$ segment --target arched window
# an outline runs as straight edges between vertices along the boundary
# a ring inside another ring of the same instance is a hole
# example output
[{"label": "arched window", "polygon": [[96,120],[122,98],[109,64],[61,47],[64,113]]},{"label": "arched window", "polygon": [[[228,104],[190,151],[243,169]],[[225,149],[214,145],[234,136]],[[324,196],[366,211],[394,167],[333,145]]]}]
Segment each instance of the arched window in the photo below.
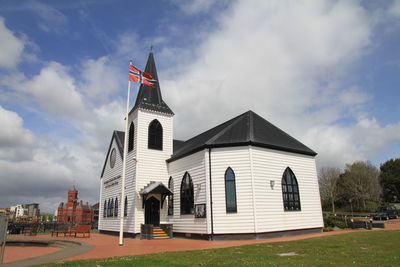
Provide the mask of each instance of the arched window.
[{"label": "arched window", "polygon": [[103,212],[103,217],[107,217],[107,202],[105,199],[104,203]]},{"label": "arched window", "polygon": [[125,197],[124,212],[124,217],[128,216],[127,215],[128,205],[128,200],[126,195]]},{"label": "arched window", "polygon": [[180,194],[181,214],[193,214],[194,208],[194,196],[193,185],[192,180],[188,172],[186,172],[182,180]]},{"label": "arched window", "polygon": [[118,198],[115,198],[114,209],[114,216],[117,217],[118,217]]},{"label": "arched window", "polygon": [[[172,196],[168,196],[168,215],[173,215],[173,194]],[[172,177],[170,177],[169,180],[168,185],[168,189],[169,187],[170,191],[174,192],[174,185]]]},{"label": "arched window", "polygon": [[284,172],[282,179],[282,193],[283,197],[284,209],[286,211],[297,211],[301,210],[299,192],[297,180],[294,174],[288,166]]},{"label": "arched window", "polygon": [[229,166],[225,173],[225,188],[226,208],[226,212],[230,213],[231,212],[237,212],[236,190],[235,179],[235,175],[233,171]]},{"label": "arched window", "polygon": [[107,210],[107,217],[110,217],[110,199],[108,199]]},{"label": "arched window", "polygon": [[134,147],[134,124],[132,121],[129,128],[128,148],[128,152],[132,151]]},{"label": "arched window", "polygon": [[155,119],[150,124],[148,130],[148,148],[151,149],[162,150],[163,148],[163,130],[162,126],[159,121]]},{"label": "arched window", "polygon": [[114,215],[114,203],[113,199],[111,199],[110,210],[110,217],[113,217]]}]

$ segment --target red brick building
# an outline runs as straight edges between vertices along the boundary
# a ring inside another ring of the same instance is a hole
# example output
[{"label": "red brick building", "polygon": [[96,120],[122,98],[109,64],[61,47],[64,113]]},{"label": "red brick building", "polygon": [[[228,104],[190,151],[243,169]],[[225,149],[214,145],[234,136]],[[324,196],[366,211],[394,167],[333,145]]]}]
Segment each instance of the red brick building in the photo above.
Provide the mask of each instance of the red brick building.
[{"label": "red brick building", "polygon": [[89,203],[84,204],[81,199],[78,203],[78,192],[75,188],[68,191],[68,203],[61,202],[58,208],[57,221],[60,222],[85,223],[91,223],[93,219],[93,210]]}]

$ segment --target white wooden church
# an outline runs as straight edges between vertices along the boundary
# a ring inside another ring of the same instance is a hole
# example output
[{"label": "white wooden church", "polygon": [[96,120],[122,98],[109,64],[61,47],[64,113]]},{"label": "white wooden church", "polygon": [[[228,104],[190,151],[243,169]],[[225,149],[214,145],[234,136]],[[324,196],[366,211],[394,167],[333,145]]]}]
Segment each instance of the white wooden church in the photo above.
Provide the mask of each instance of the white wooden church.
[{"label": "white wooden church", "polygon": [[[123,155],[124,132],[114,131],[111,140],[101,175],[99,229],[102,233],[119,233],[120,215],[124,214],[124,232],[126,236],[157,237],[156,228],[160,227],[168,235],[192,237],[212,240],[229,239],[252,239],[286,235],[322,232],[323,222],[315,160],[315,152],[253,112],[249,111],[185,141],[173,139],[173,112],[162,98],[153,53],[149,55],[145,70],[157,80],[155,88],[141,84],[134,107],[129,114],[128,148],[125,187],[125,195],[121,197],[121,183]],[[125,202],[125,209],[121,211],[121,201]]]}]

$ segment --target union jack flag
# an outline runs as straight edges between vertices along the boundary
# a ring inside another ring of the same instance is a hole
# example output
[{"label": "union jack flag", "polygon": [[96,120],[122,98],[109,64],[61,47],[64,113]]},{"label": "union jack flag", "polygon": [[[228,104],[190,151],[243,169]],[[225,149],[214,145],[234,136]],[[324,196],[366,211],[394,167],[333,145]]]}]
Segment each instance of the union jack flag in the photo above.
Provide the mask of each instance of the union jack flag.
[{"label": "union jack flag", "polygon": [[155,86],[157,81],[152,77],[149,73],[140,71],[140,70],[131,64],[129,70],[129,81],[138,82],[139,82],[148,86],[153,87]]}]

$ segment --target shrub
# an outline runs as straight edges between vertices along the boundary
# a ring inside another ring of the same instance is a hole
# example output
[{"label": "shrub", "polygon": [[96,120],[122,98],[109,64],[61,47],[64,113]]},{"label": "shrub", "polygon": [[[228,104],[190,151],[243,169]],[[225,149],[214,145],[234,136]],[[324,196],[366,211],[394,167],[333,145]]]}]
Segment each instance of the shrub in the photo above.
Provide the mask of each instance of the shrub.
[{"label": "shrub", "polygon": [[324,226],[327,227],[337,227],[342,229],[347,228],[347,226],[345,218],[341,216],[329,215],[328,215],[324,217]]}]

